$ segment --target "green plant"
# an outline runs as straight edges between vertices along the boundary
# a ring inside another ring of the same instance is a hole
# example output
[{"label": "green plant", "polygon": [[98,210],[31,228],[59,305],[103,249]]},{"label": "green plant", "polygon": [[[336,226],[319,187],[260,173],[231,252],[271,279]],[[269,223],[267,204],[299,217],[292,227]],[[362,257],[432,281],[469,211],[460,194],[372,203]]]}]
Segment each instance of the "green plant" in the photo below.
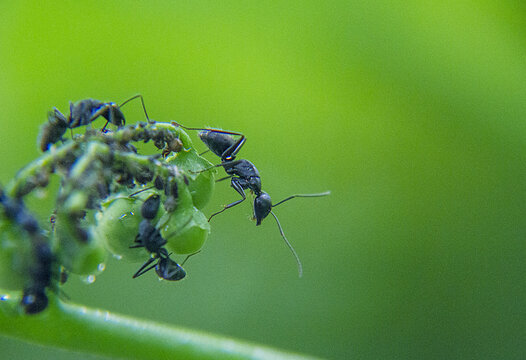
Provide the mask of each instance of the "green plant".
[{"label": "green plant", "polygon": [[[157,262],[156,272],[163,263],[178,269],[180,265],[170,259],[170,254],[193,254],[202,247],[210,230],[208,221],[201,211],[209,200],[214,188],[215,170],[201,171],[212,165],[197,154],[188,135],[178,126],[168,123],[151,122],[123,127],[111,132],[102,132],[88,127],[84,134],[47,148],[53,143],[58,143],[66,128],[57,129],[57,123],[50,121],[42,127],[40,141],[44,154],[21,170],[10,184],[0,190],[0,289],[5,290],[0,302],[0,334],[52,346],[116,357],[135,358],[164,358],[168,356],[188,359],[223,358],[299,358],[303,357],[219,337],[166,326],[62,302],[60,284],[64,274],[95,275],[109,253],[135,261]],[[142,206],[147,198],[156,194],[163,204],[151,219],[163,240],[162,252],[130,247],[143,221],[150,222],[141,216]],[[47,188],[51,176],[58,176],[60,183],[48,228],[40,224],[24,204],[24,197],[40,188]],[[153,141],[162,154],[140,155],[134,143]]]}]

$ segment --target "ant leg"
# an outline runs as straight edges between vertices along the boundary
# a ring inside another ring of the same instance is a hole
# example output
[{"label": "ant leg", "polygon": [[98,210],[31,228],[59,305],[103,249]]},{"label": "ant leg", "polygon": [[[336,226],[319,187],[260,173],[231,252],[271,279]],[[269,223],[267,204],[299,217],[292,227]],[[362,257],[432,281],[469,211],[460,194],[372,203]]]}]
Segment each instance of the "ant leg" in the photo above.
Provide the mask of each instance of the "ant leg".
[{"label": "ant leg", "polygon": [[233,207],[239,204],[245,200],[246,198],[243,187],[241,185],[238,178],[232,178],[231,186],[242,196],[242,199],[236,201],[230,204],[226,205],[225,205],[223,209],[211,215],[208,220],[210,222],[211,219],[215,216],[223,212],[228,209]]},{"label": "ant leg", "polygon": [[138,94],[126,100],[121,104],[118,106],[121,107],[132,100],[137,99],[135,98],[140,98],[141,100],[142,105],[146,118],[148,122],[152,122],[151,121],[148,116],[145,106],[144,100],[142,95],[140,94]]},{"label": "ant leg", "polygon": [[105,124],[101,130],[101,132],[104,132],[110,120],[113,120],[113,113],[111,110],[111,105],[109,104],[105,104],[99,108],[91,117],[90,116],[89,123],[91,123],[96,120],[99,116],[103,116],[104,112],[109,111],[109,118],[107,119]]},{"label": "ant leg", "polygon": [[157,264],[151,265],[149,268],[148,266],[158,258],[155,257],[151,257],[153,258],[148,259],[141,267],[132,277],[132,278],[136,278],[140,276],[154,268]]},{"label": "ant leg", "polygon": [[241,138],[237,140],[234,144],[224,151],[222,155],[221,154],[221,158],[227,161],[233,160],[244,144],[246,140],[245,136],[241,134]]},{"label": "ant leg", "polygon": [[231,175],[215,180],[215,182],[219,182],[222,181],[229,179],[233,177],[233,175]]},{"label": "ant leg", "polygon": [[53,108],[53,112],[48,113],[48,120],[53,123],[56,123],[57,119],[58,120],[66,126],[67,126],[67,120],[66,116],[62,113],[55,107]]},{"label": "ant leg", "polygon": [[199,173],[208,171],[214,168],[227,166],[230,165],[234,166],[242,161],[240,160],[231,160],[233,161],[228,161],[215,165],[212,166],[198,171],[194,171],[190,170],[188,171],[194,174],[199,174]]},{"label": "ant leg", "polygon": [[128,197],[132,197],[140,193],[151,189],[155,187],[156,186],[149,186],[151,187],[147,187],[139,190],[129,195]]}]

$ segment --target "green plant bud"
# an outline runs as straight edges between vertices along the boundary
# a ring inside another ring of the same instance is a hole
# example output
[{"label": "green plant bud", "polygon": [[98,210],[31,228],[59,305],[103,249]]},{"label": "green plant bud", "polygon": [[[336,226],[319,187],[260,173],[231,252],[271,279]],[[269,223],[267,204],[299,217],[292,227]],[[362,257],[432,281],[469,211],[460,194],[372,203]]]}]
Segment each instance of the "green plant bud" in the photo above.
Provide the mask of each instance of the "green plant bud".
[{"label": "green plant bud", "polygon": [[[149,255],[144,248],[137,248],[129,249],[133,244],[138,233],[139,225],[143,219],[141,215],[141,207],[143,203],[149,196],[156,193],[154,190],[148,190],[129,198],[128,193],[123,193],[102,203],[102,212],[97,214],[97,225],[95,229],[95,236],[103,241],[107,249],[116,256],[131,262],[140,262],[145,260]],[[161,205],[159,211],[154,221],[160,217],[162,213],[162,207]]]},{"label": "green plant bud", "polygon": [[86,208],[86,207],[88,200],[88,195],[85,193],[81,191],[75,191],[68,197],[64,205],[64,208],[66,212],[73,213],[79,213],[83,212]]},{"label": "green plant bud", "polygon": [[102,241],[95,236],[93,228],[81,229],[88,234],[88,241],[81,241],[79,235],[78,225],[73,224],[65,215],[57,214],[55,225],[55,231],[54,235],[55,243],[55,247],[61,259],[61,263],[69,272],[80,275],[89,275],[99,273],[99,264],[104,263],[107,253]]},{"label": "green plant bud", "polygon": [[161,234],[167,241],[166,248],[169,252],[173,252],[177,254],[191,254],[201,249],[210,231],[210,226],[204,214],[195,207],[180,209],[171,214],[166,214],[158,223],[163,224],[160,228]]},{"label": "green plant bud", "polygon": [[22,290],[29,279],[28,267],[32,260],[30,244],[26,241],[21,241],[22,234],[12,227],[11,222],[0,220],[1,223],[0,228],[0,289],[5,290]]},{"label": "green plant bud", "polygon": [[188,187],[193,200],[194,205],[199,209],[202,209],[209,201],[213,192],[215,184],[215,177],[216,169],[211,169],[207,171],[195,174],[199,171],[211,167],[212,165],[209,161],[198,155],[196,151],[193,149],[186,152],[181,152],[169,159],[169,162],[175,164],[186,173],[189,183]]}]

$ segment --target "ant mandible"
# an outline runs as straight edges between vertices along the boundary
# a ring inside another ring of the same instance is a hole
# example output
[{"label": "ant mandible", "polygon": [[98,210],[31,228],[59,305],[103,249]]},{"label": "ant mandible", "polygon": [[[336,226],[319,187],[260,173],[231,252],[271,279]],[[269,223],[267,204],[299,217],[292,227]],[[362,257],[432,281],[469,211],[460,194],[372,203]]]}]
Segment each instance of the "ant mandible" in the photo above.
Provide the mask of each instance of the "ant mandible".
[{"label": "ant mandible", "polygon": [[[224,206],[223,209],[211,215],[208,220],[209,221],[215,216],[241,203],[246,199],[245,190],[250,189],[255,195],[253,206],[254,216],[257,227],[270,214],[274,217],[282,237],[297,261],[299,276],[301,277],[303,272],[301,262],[297,254],[285,235],[277,216],[272,212],[272,208],[294,198],[301,197],[320,197],[329,195],[331,191],[313,194],[298,194],[290,196],[282,200],[275,204],[272,204],[270,195],[262,190],[261,183],[261,178],[257,169],[250,161],[244,159],[236,160],[237,154],[246,141],[246,137],[242,133],[206,128],[192,128],[173,122],[174,125],[179,126],[186,130],[197,130],[200,138],[211,151],[221,158],[221,163],[198,172],[203,172],[218,167],[223,167],[228,176],[217,180],[222,181],[227,179],[231,179],[231,187],[241,195],[241,199]],[[236,140],[234,136],[240,136]]]},{"label": "ant mandible", "polygon": [[140,98],[146,118],[149,122],[149,118],[145,106],[143,96],[139,94],[128,99],[119,105],[113,102],[104,102],[91,98],[78,101],[74,103],[70,101],[70,113],[67,117],[55,107],[52,111],[48,112],[48,122],[42,127],[40,137],[40,147],[42,151],[46,151],[51,145],[61,140],[67,129],[71,129],[89,124],[101,116],[107,120],[101,131],[104,132],[108,123],[112,123],[118,127],[122,127],[126,123],[124,115],[120,108],[132,100]]}]

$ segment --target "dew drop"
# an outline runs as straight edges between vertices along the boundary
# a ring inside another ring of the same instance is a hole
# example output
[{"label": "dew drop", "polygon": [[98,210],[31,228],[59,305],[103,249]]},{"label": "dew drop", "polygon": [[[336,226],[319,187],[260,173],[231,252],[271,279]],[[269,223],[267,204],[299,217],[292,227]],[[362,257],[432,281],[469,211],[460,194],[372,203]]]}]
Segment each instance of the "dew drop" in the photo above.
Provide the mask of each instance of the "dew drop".
[{"label": "dew drop", "polygon": [[134,215],[134,213],[132,212],[128,212],[123,214],[119,217],[119,220],[123,220],[124,219],[127,217],[133,217]]},{"label": "dew drop", "polygon": [[5,301],[9,299],[10,297],[10,296],[6,294],[1,296],[0,295],[0,300],[3,301]]},{"label": "dew drop", "polygon": [[48,193],[46,190],[42,189],[37,189],[34,194],[39,199],[43,199],[47,197]]},{"label": "dew drop", "polygon": [[124,257],[122,255],[114,254],[113,256],[116,260],[120,260]]},{"label": "dew drop", "polygon": [[97,278],[93,275],[88,275],[90,276],[87,276],[84,280],[85,283],[90,284],[94,283],[96,279]]},{"label": "dew drop", "polygon": [[97,268],[99,272],[101,272],[105,270],[106,266],[104,263],[100,263]]}]

